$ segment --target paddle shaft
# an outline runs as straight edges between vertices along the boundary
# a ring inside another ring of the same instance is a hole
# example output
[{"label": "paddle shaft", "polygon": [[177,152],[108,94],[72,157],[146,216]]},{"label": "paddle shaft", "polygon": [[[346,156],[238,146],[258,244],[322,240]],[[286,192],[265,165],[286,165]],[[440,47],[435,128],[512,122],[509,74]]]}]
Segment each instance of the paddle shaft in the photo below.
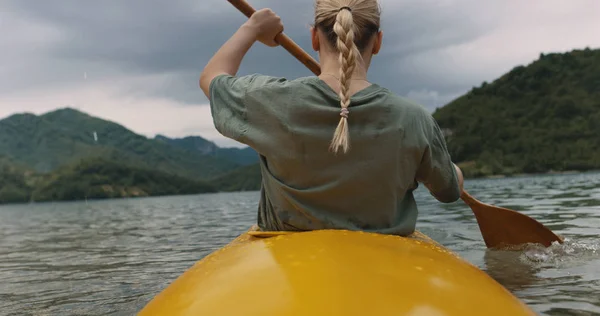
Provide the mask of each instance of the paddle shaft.
[{"label": "paddle shaft", "polygon": [[[302,63],[311,71],[316,75],[320,75],[321,71],[319,63],[307,53],[289,37],[283,33],[281,33],[276,36],[275,41],[284,48],[297,59]],[[249,18],[257,11],[244,0],[228,0],[232,5]]]}]

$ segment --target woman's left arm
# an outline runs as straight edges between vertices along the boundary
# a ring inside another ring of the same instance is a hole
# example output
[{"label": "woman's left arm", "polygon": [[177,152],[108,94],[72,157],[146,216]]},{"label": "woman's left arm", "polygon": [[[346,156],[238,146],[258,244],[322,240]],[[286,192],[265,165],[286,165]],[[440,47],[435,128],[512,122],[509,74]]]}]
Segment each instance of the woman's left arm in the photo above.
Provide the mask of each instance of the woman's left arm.
[{"label": "woman's left arm", "polygon": [[224,74],[235,76],[240,66],[242,59],[248,51],[257,40],[271,47],[279,46],[275,41],[275,37],[284,30],[280,17],[269,9],[262,9],[254,13],[248,21],[241,26],[238,30],[217,52],[210,60],[202,72],[199,81],[200,86],[206,96],[210,99],[210,84],[215,77]]}]

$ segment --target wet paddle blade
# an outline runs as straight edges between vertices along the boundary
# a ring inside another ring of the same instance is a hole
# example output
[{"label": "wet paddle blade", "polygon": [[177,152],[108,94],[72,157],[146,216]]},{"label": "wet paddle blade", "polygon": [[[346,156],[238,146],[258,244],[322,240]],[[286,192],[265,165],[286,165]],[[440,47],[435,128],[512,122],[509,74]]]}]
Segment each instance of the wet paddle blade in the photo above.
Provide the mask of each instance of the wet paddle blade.
[{"label": "wet paddle blade", "polygon": [[532,243],[541,244],[547,247],[554,242],[562,243],[563,240],[542,224],[534,219],[523,214],[512,210],[483,203],[475,199],[465,191],[461,197],[466,204],[469,205],[475,215],[484,240],[488,248],[504,248],[514,246],[521,246],[528,243]]}]

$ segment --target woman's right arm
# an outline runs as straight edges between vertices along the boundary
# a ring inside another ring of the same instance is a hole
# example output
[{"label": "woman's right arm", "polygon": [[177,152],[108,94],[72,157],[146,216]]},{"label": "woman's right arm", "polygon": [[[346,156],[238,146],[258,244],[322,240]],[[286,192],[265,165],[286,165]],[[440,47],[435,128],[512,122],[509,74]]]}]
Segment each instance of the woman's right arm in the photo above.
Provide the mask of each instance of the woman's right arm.
[{"label": "woman's right arm", "polygon": [[236,76],[243,58],[254,43],[257,40],[271,47],[279,46],[275,41],[275,37],[284,30],[280,17],[269,9],[262,9],[255,12],[238,30],[216,53],[209,61],[203,70],[200,77],[199,84],[206,96],[210,99],[210,88],[211,84],[215,78],[221,75],[225,75]]},{"label": "woman's right arm", "polygon": [[462,196],[464,181],[462,172],[459,167],[454,164],[448,151],[443,133],[431,115],[427,115],[423,123],[425,136],[427,140],[427,146],[424,153],[416,175],[416,180],[424,184],[435,198],[442,203],[451,203],[457,201]]},{"label": "woman's right arm", "polygon": [[464,190],[464,177],[462,171],[458,166],[454,164],[454,166],[456,170],[457,175],[460,189],[461,194],[461,196]]}]

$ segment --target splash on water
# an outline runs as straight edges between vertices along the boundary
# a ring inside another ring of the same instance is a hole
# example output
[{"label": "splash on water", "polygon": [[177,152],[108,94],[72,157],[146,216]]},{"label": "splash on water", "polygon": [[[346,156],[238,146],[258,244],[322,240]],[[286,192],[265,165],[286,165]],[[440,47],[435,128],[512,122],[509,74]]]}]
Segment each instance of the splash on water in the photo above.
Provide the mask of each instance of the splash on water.
[{"label": "splash on water", "polygon": [[584,259],[588,259],[591,257],[600,257],[600,240],[579,241],[568,238],[565,238],[563,244],[554,243],[549,247],[544,247],[540,245],[528,245],[522,252],[520,257],[522,261],[543,265],[549,265],[553,266]]},{"label": "splash on water", "polygon": [[512,292],[526,291],[553,284],[555,289],[565,280],[570,278],[573,272],[579,269],[588,270],[586,266],[591,262],[600,260],[600,239],[586,240],[577,240],[565,238],[563,244],[556,243],[547,248],[541,245],[531,244],[510,249],[487,250],[484,255],[484,263],[482,267],[489,275]]}]

